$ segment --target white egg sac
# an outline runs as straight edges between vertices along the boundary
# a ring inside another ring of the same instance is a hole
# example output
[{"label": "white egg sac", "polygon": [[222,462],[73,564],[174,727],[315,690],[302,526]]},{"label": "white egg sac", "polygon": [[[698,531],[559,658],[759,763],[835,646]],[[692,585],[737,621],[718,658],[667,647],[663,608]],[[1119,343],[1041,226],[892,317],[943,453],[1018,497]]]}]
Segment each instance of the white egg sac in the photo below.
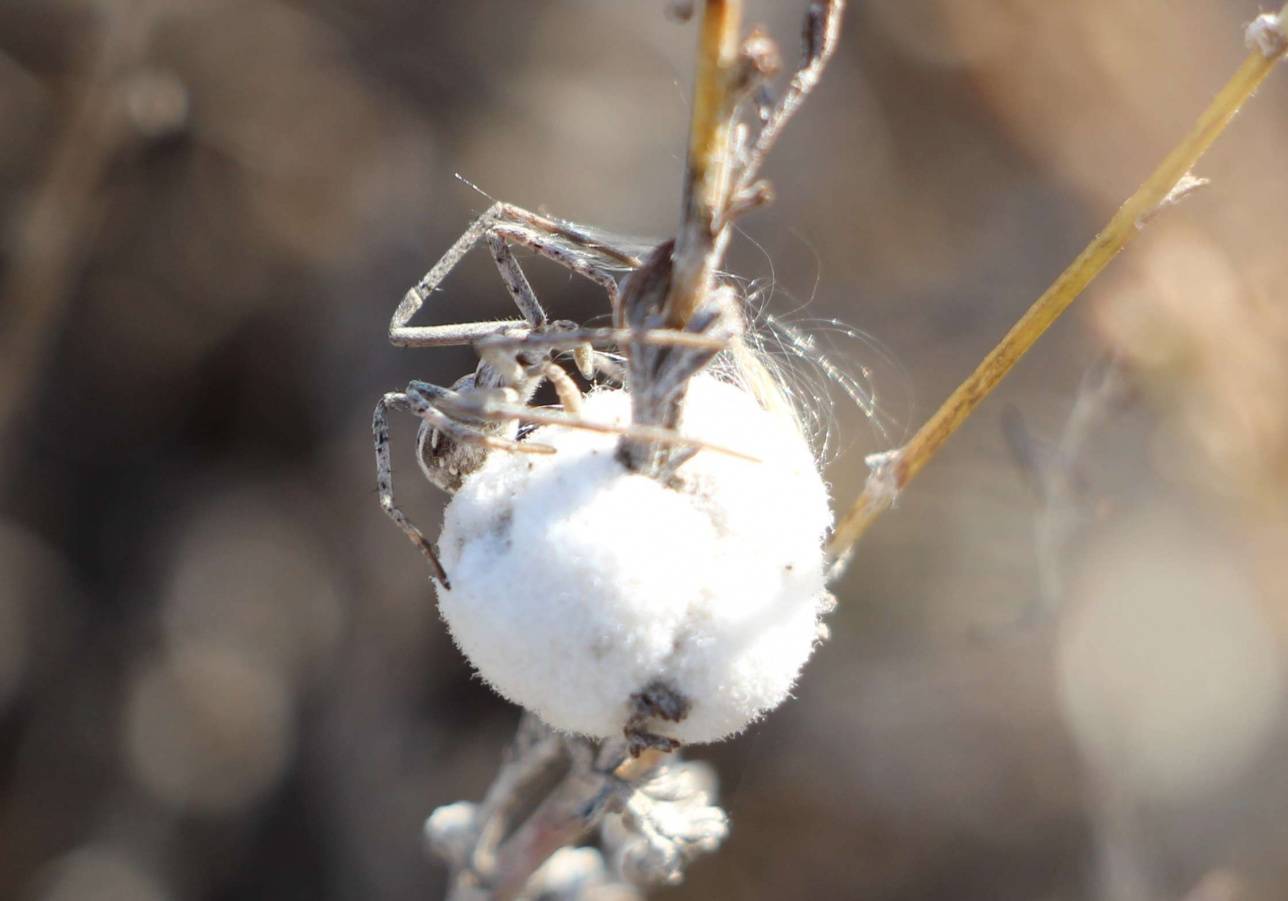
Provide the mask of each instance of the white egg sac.
[{"label": "white egg sac", "polygon": [[[560,730],[601,738],[620,736],[632,710],[632,695],[660,682],[686,698],[691,708],[681,723],[650,721],[649,731],[688,743],[713,742],[735,734],[785,700],[816,643],[826,593],[822,544],[831,520],[827,491],[807,442],[791,419],[765,410],[749,394],[709,375],[691,381],[681,430],[687,435],[753,456],[756,463],[706,448],[680,467],[677,487],[626,470],[615,458],[618,436],[552,426],[539,428],[527,439],[556,447],[555,455],[492,453],[482,468],[469,476],[446,510],[439,548],[452,588],[439,591],[440,611],[459,647],[493,689]],[[586,397],[585,418],[623,424],[629,420],[629,395],[622,390],[599,390]]]}]

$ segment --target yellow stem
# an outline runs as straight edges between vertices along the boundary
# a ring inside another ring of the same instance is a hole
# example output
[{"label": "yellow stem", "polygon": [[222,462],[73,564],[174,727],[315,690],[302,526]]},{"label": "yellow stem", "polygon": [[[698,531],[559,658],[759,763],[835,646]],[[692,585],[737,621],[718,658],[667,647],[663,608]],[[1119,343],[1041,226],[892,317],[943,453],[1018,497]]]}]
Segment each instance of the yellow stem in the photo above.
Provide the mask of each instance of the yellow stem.
[{"label": "yellow stem", "polygon": [[673,255],[674,269],[667,301],[668,326],[682,329],[706,294],[718,254],[716,220],[723,207],[729,174],[729,145],[733,104],[731,76],[737,63],[743,0],[707,0],[700,31],[687,162],[683,218]]},{"label": "yellow stem", "polygon": [[[1190,133],[1171,151],[1153,173],[1119,209],[1106,226],[1025,313],[998,344],[891,461],[892,470],[870,480],[856,501],[840,520],[826,548],[829,558],[840,559],[850,550],[871,523],[890,505],[896,493],[908,484],[1050,326],[1140,231],[1144,221],[1158,209],[1181,179],[1190,171],[1272,70],[1275,64],[1284,57],[1288,42],[1282,42],[1269,54],[1255,48],[1197,121]],[[1278,14],[1281,31],[1288,20],[1288,3]]]}]

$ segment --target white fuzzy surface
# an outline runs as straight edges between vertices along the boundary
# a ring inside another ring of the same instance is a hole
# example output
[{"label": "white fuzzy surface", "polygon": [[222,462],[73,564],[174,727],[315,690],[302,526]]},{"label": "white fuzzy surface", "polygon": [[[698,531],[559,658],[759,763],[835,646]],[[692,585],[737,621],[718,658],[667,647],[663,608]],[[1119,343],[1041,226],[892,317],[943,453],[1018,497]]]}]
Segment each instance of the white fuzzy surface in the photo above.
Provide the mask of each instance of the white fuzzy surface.
[{"label": "white fuzzy surface", "polygon": [[[734,734],[785,700],[816,642],[819,608],[825,593],[821,545],[831,521],[827,492],[807,443],[793,423],[766,411],[740,389],[703,375],[692,382],[685,408],[685,433],[759,458],[753,463],[705,449],[680,468],[682,490],[627,471],[615,460],[616,436],[550,426],[538,429],[530,438],[558,449],[550,456],[492,453],[483,468],[469,476],[448,507],[438,547],[453,588],[439,591],[440,610],[456,642],[482,677],[504,697],[531,710],[556,729],[597,737],[621,736],[633,694],[658,679],[679,690],[693,706],[680,724],[651,721],[649,730],[688,743],[712,742]],[[597,421],[627,422],[630,397],[622,390],[600,390],[587,397],[584,416]]]}]

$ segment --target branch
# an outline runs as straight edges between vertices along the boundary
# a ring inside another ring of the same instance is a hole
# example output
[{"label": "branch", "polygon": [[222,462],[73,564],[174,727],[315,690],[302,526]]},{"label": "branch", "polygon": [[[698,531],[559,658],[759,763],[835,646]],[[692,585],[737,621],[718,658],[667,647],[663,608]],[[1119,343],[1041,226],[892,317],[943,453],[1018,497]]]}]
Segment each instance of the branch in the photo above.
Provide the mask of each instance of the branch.
[{"label": "branch", "polygon": [[1187,175],[1288,50],[1288,4],[1277,14],[1263,14],[1246,30],[1250,54],[1186,135],[1144,183],[1119,209],[1107,225],[1042,295],[904,447],[870,460],[873,470],[861,494],[838,523],[826,549],[836,569],[843,566],[850,551],[871,523],[892,504],[896,495],[925,467],[947,440],[993,390],[1037,340],[1140,231],[1144,223],[1170,201],[1176,188],[1184,183]]},{"label": "branch", "polygon": [[734,191],[735,197],[750,191],[765,159],[790,121],[816,86],[839,43],[845,0],[815,0],[810,4],[803,31],[805,64],[792,78],[785,94],[773,109],[766,114],[766,125],[757,137],[738,176],[738,182]]},{"label": "branch", "polygon": [[[622,740],[596,744],[582,738],[558,734],[525,711],[518,733],[482,804],[459,802],[435,810],[425,826],[431,848],[453,868],[449,896],[454,901],[504,901],[526,895],[570,899],[589,881],[604,888],[677,883],[691,860],[717,849],[727,834],[727,816],[714,804],[715,778],[706,764],[682,761],[678,755],[651,750],[633,757]],[[601,841],[605,854],[581,848],[570,862],[567,854],[602,825],[610,828]],[[587,854],[595,863],[587,868]]]},{"label": "branch", "polygon": [[[157,4],[139,1],[104,8],[102,24],[83,54],[86,64],[75,80],[68,114],[49,153],[47,167],[19,223],[11,266],[0,284],[0,309],[5,309],[4,328],[0,330],[0,438],[13,431],[45,367],[47,358],[72,298],[72,284],[93,243],[94,234],[104,214],[100,188],[109,168],[141,133],[131,126],[125,101],[130,77],[136,73],[146,53],[151,35],[162,13]],[[0,458],[0,472],[11,461]]]},{"label": "branch", "polygon": [[733,78],[737,67],[742,7],[742,0],[706,0],[698,47],[691,123],[687,157],[682,220],[673,255],[673,275],[665,306],[667,325],[681,330],[706,297],[715,266],[722,255],[728,232],[719,225],[728,191],[732,121],[737,101]]}]

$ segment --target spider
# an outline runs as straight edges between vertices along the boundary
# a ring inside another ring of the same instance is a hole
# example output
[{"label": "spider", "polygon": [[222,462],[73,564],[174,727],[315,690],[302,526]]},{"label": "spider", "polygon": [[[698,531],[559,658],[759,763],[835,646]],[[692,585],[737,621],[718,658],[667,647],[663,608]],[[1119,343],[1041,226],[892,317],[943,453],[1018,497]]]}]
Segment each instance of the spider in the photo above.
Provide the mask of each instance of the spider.
[{"label": "spider", "polygon": [[[475,370],[448,387],[413,380],[404,391],[386,393],[375,406],[373,428],[380,506],[426,558],[437,581],[450,588],[449,578],[426,535],[396,506],[393,493],[388,410],[400,410],[421,419],[416,440],[417,462],[428,481],[452,494],[469,474],[481,468],[489,451],[552,453],[550,446],[518,438],[518,423],[548,423],[623,433],[620,455],[629,466],[665,481],[704,444],[681,436],[673,427],[687,380],[734,342],[744,329],[737,296],[731,285],[715,284],[681,328],[674,328],[667,309],[668,294],[682,264],[675,247],[695,225],[687,210],[679,239],[660,243],[645,257],[591,229],[498,201],[474,221],[425,276],[405,294],[388,326],[390,343],[400,347],[475,346],[481,360]],[[735,127],[730,147],[729,178],[700,262],[709,274],[717,268],[732,220],[772,199],[768,184],[754,179],[768,151],[815,83],[835,44],[843,2],[812,2],[804,27],[805,59],[776,104],[764,85],[779,66],[776,49],[764,34],[755,30],[741,46],[729,94],[731,108],[750,100],[760,127],[753,139],[745,123]],[[480,241],[485,242],[522,319],[418,327],[408,324],[459,261]],[[511,250],[517,245],[558,264],[605,290],[611,310],[612,328],[596,328],[548,317]],[[555,355],[569,353],[583,378],[631,386],[633,415],[630,426],[612,426],[582,419],[580,389]],[[529,407],[535,392],[547,381],[555,388],[562,411]]]},{"label": "spider", "polygon": [[[455,493],[465,477],[479,468],[490,450],[530,453],[552,453],[550,446],[515,438],[514,428],[519,422],[560,424],[580,428],[618,432],[644,441],[681,445],[695,451],[702,444],[665,429],[597,423],[581,418],[581,390],[554,354],[567,351],[584,379],[625,383],[623,368],[605,349],[633,343],[676,350],[685,370],[696,371],[726,346],[729,335],[712,328],[684,330],[645,328],[633,331],[622,326],[621,297],[635,286],[644,263],[631,252],[572,224],[498,201],[479,217],[421,280],[407,292],[389,323],[389,341],[399,347],[440,347],[473,344],[481,359],[476,369],[447,388],[413,380],[404,391],[384,394],[372,416],[380,506],[425,556],[436,579],[446,587],[451,585],[430,541],[393,501],[388,410],[401,410],[421,419],[416,440],[417,459],[426,479],[447,493]],[[523,319],[430,326],[407,325],[449,272],[480,240],[484,240]],[[549,319],[509,247],[523,246],[604,288],[612,307],[614,328],[588,328],[569,321]],[[563,412],[527,407],[539,387],[548,380],[555,389]]]}]

